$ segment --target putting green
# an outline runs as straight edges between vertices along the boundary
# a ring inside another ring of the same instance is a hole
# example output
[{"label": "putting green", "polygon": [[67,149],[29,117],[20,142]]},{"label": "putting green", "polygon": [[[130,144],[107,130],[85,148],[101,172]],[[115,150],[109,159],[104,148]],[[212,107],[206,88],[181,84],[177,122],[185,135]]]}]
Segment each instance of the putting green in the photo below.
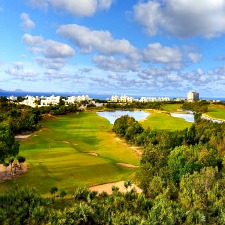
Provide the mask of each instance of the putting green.
[{"label": "putting green", "polygon": [[192,123],[186,121],[182,118],[177,118],[173,117],[167,113],[161,111],[149,110],[148,110],[151,114],[152,115],[148,116],[146,120],[141,121],[142,124],[145,129],[149,127],[152,129],[163,130],[168,130],[172,131],[177,130],[181,130],[190,127]]},{"label": "putting green", "polygon": [[[29,167],[28,171],[22,176],[12,181],[8,181],[0,185],[1,192],[13,184],[34,186],[44,194],[48,194],[52,186],[56,186],[60,189],[64,189],[71,194],[75,186],[84,185],[90,186],[93,185],[129,179],[133,178],[138,168],[127,168],[115,163],[122,162],[130,164],[139,165],[140,158],[136,152],[123,141],[117,138],[112,131],[112,125],[105,119],[100,117],[94,112],[87,112],[82,112],[78,114],[62,116],[50,119],[43,120],[41,123],[43,128],[33,134],[29,138],[21,141],[20,154],[25,157]],[[98,156],[91,155],[86,153],[96,153]]]}]

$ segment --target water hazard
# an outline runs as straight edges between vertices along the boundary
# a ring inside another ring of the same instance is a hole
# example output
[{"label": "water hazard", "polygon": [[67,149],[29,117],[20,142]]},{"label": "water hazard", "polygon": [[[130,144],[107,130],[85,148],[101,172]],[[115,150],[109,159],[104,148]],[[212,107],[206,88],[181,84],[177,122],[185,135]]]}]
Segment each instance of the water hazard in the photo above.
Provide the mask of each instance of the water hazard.
[{"label": "water hazard", "polygon": [[141,120],[146,118],[151,114],[143,111],[125,111],[117,110],[115,111],[111,111],[97,112],[98,115],[107,119],[108,119],[111,124],[114,124],[115,120],[120,117],[126,115],[127,115],[134,118],[134,119],[138,121],[139,120]]}]

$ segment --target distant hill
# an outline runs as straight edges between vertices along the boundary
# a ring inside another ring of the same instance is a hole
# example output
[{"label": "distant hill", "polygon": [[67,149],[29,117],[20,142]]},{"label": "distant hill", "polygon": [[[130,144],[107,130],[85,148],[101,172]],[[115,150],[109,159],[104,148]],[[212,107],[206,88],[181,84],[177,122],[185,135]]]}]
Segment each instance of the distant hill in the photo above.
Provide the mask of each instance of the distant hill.
[{"label": "distant hill", "polygon": [[15,89],[14,92],[26,92],[21,89]]}]

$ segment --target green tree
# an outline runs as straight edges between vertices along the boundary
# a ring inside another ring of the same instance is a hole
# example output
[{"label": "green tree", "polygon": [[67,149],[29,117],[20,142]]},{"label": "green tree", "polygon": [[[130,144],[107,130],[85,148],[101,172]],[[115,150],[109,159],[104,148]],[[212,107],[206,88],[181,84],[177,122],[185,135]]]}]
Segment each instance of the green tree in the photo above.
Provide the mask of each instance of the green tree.
[{"label": "green tree", "polygon": [[22,166],[25,161],[26,160],[24,156],[17,156],[17,159],[20,166],[20,169],[22,169]]},{"label": "green tree", "polygon": [[18,155],[19,151],[19,144],[16,140],[15,142],[15,137],[9,126],[5,124],[1,123],[0,126],[0,162],[4,162],[5,159],[9,157]]},{"label": "green tree", "polygon": [[56,194],[57,190],[58,192],[58,187],[54,186],[50,189],[51,196],[52,194],[52,198],[53,204],[55,202]]}]

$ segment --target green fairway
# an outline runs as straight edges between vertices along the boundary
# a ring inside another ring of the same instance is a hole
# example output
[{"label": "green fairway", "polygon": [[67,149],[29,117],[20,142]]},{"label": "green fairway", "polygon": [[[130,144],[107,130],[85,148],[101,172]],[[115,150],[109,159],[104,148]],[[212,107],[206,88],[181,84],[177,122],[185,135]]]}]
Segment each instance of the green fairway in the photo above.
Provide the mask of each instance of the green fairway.
[{"label": "green fairway", "polygon": [[[129,179],[133,177],[135,172],[139,169],[123,167],[115,163],[122,162],[137,165],[139,165],[140,158],[134,150],[124,142],[117,138],[111,130],[113,126],[105,119],[100,117],[94,112],[82,112],[78,114],[62,116],[42,121],[43,128],[35,133],[26,140],[21,141],[20,154],[26,157],[26,161],[30,169],[22,176],[12,181],[8,181],[0,185],[1,192],[14,183],[20,185],[27,185],[37,187],[43,194],[47,194],[52,186],[56,186],[60,189],[64,189],[69,192],[72,192],[75,186],[84,185],[90,186],[92,185]],[[86,153],[95,153],[99,156],[94,156]]]},{"label": "green fairway", "polygon": [[169,115],[169,114],[158,111],[154,111],[152,110],[148,112],[152,113],[150,114],[152,115],[148,116],[146,120],[141,121],[142,124],[144,128],[146,128],[150,127],[151,129],[164,130],[170,130],[172,131],[177,130],[181,130],[191,126],[192,123],[188,122],[181,118],[176,118]]},{"label": "green fairway", "polygon": [[168,104],[164,103],[162,107],[163,110],[171,112],[174,112],[181,109],[182,104],[176,104],[178,103],[174,104],[170,104],[172,103]]},{"label": "green fairway", "polygon": [[214,106],[210,106],[208,109],[208,112],[206,113],[205,114],[210,117],[217,119],[220,119],[225,120],[225,107],[223,106],[218,105]]}]

